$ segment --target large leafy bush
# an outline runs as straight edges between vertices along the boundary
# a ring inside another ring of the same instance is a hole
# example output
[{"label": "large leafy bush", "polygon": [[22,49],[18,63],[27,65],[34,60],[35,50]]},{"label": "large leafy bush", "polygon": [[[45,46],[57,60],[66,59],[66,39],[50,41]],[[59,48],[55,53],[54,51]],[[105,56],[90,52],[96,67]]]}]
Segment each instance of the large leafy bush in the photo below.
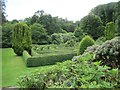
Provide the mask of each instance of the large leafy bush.
[{"label": "large leafy bush", "polygon": [[80,42],[78,52],[77,54],[79,55],[84,53],[84,51],[88,48],[86,47],[91,46],[95,44],[94,38],[93,40],[89,35],[88,37],[88,35],[84,37]]},{"label": "large leafy bush", "polygon": [[99,49],[98,47],[96,51],[95,50],[96,55],[96,59],[98,60],[102,60],[103,64],[110,65],[108,66],[115,67],[120,67],[119,65],[120,61],[119,58],[120,60],[120,37],[115,37],[114,39],[110,40],[107,41],[100,46],[99,45]]}]

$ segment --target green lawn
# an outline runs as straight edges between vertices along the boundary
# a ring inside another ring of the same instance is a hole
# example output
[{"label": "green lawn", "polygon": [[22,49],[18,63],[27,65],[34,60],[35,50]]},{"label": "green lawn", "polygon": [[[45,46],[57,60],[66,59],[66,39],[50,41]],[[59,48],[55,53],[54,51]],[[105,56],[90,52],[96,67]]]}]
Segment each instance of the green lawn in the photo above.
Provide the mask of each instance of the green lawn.
[{"label": "green lawn", "polygon": [[1,50],[0,51],[2,51],[2,87],[12,87],[10,86],[14,87],[18,86],[17,82],[18,80],[17,78],[21,75],[23,75],[25,73],[30,73],[28,72],[32,71],[36,69],[40,69],[39,70],[43,71],[48,68],[49,68],[49,66],[37,67],[32,68],[28,68],[26,67],[24,62],[21,56],[17,56],[13,51],[14,50],[10,48],[6,48]]}]

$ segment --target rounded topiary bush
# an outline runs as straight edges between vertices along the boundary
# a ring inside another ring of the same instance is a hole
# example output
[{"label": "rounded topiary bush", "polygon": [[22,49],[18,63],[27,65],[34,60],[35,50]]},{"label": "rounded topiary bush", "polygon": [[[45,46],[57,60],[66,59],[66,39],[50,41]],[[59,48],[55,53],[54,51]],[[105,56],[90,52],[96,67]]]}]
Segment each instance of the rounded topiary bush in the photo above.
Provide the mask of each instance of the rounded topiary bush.
[{"label": "rounded topiary bush", "polygon": [[99,49],[98,47],[95,52],[96,56],[96,58],[95,56],[96,60],[101,60],[103,65],[104,65],[104,64],[109,66],[113,68],[119,67],[120,59],[120,36],[118,37],[113,38],[115,39],[109,40],[108,40],[100,46],[99,45]]},{"label": "rounded topiary bush", "polygon": [[88,37],[88,35],[84,37],[80,42],[78,52],[77,54],[79,55],[84,53],[84,51],[88,48],[86,47],[91,46],[95,44],[94,38],[93,40],[89,35]]}]

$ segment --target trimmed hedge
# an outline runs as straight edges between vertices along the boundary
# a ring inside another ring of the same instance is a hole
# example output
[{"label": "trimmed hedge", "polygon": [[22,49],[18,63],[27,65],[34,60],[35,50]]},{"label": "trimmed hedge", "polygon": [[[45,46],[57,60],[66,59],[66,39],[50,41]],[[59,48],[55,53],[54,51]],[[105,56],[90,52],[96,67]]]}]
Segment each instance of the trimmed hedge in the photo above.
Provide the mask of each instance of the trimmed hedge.
[{"label": "trimmed hedge", "polygon": [[39,54],[32,49],[31,50],[31,55],[34,56],[38,56]]},{"label": "trimmed hedge", "polygon": [[25,62],[28,61],[26,60],[32,56],[30,55],[29,54],[25,49],[23,52],[23,55],[22,55]]},{"label": "trimmed hedge", "polygon": [[31,67],[37,66],[50,65],[55,64],[57,62],[61,62],[67,60],[72,59],[74,55],[75,57],[76,53],[71,53],[73,54],[69,53],[67,54],[56,54],[52,55],[54,54],[44,56],[40,55],[42,56],[35,56],[28,58],[27,57],[26,66]]}]

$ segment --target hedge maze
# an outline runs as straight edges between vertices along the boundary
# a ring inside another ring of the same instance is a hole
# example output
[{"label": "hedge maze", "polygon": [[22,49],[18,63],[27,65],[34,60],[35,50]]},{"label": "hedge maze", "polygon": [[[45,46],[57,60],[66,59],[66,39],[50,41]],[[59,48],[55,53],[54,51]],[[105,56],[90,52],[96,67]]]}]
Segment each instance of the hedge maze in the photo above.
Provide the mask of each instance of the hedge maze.
[{"label": "hedge maze", "polygon": [[31,55],[32,53],[31,57],[27,51],[24,51],[23,53],[23,57],[27,67],[33,67],[37,66],[50,65],[54,64],[58,62],[62,62],[63,61],[72,59],[74,55],[75,56],[77,54],[75,49],[72,47],[66,47],[62,45],[61,46],[59,45],[33,45],[33,47],[31,51]]}]

